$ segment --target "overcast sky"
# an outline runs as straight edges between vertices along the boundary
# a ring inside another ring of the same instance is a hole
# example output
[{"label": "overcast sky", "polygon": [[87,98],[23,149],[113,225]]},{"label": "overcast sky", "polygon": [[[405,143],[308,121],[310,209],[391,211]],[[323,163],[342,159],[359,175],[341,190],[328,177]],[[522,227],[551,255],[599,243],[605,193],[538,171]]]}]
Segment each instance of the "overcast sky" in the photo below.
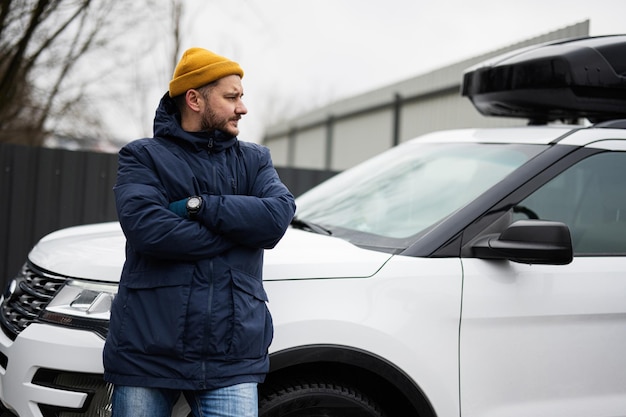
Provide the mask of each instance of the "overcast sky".
[{"label": "overcast sky", "polygon": [[[396,82],[586,20],[590,20],[590,34],[595,35],[626,33],[626,0],[620,0],[380,0],[231,0],[227,1],[185,0],[186,13],[183,48],[200,46],[238,61],[246,72],[243,81],[245,93],[244,99],[249,111],[240,124],[240,139],[259,142],[262,136],[264,124],[269,120],[292,115],[353,95]],[[167,90],[170,74],[165,74],[162,84],[147,96],[156,106],[161,94]],[[140,129],[129,128],[124,134],[141,136]]]}]

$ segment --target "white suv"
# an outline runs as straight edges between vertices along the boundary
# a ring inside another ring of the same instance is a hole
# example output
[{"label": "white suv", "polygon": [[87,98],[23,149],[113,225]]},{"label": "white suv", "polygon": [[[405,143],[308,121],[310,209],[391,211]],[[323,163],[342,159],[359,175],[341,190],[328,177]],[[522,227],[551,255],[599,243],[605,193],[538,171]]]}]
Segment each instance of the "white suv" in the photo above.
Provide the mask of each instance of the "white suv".
[{"label": "white suv", "polygon": [[[260,390],[260,416],[403,416],[426,417],[626,416],[626,119],[626,71],[626,35],[561,42],[520,51],[466,72],[463,90],[484,114],[518,116],[542,122],[585,117],[595,122],[584,126],[557,124],[504,129],[458,130],[429,134],[399,146],[333,178],[299,197],[297,216],[278,247],[266,252],[264,278],[275,326],[275,338],[271,347],[271,371]],[[3,295],[0,318],[0,394],[6,416],[108,416],[110,388],[103,382],[101,352],[108,325],[109,310],[124,259],[124,238],[117,223],[68,228],[45,237],[31,250],[24,267]],[[187,414],[184,403],[175,415]]]}]

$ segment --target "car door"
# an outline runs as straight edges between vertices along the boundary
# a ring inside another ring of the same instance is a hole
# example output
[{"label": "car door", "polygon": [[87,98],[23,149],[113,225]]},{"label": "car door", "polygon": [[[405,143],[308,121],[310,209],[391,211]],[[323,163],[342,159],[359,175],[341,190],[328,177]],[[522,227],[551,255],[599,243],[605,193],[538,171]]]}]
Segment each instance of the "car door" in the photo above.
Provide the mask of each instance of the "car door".
[{"label": "car door", "polygon": [[518,218],[530,217],[565,222],[570,228],[574,250],[574,259],[569,265],[527,265],[504,260],[463,259],[464,280],[460,346],[461,415],[465,417],[592,416],[626,416],[626,151],[607,151],[590,155],[568,168],[533,192],[508,213],[512,222]]}]

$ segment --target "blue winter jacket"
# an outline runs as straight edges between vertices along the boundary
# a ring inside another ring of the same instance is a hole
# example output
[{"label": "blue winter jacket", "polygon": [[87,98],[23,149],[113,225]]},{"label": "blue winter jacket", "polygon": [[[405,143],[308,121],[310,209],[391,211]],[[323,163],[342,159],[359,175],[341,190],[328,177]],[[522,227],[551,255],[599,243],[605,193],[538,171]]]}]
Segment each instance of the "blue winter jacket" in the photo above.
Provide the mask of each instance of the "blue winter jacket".
[{"label": "blue winter jacket", "polygon": [[[120,150],[117,182],[114,188],[119,220],[127,240],[126,255],[118,293],[112,306],[110,327],[103,355],[106,380],[114,384],[192,390],[214,389],[244,382],[262,382],[269,367],[268,350],[273,334],[271,317],[266,306],[268,299],[262,284],[263,249],[274,247],[283,235],[294,214],[294,198],[280,180],[274,168],[267,148],[216,132],[212,134],[184,132],[180,126],[179,114],[172,100],[165,94],[157,110],[154,125],[154,138],[133,141]],[[194,220],[182,218],[168,209],[170,203],[194,195],[201,195],[204,204]]]}]

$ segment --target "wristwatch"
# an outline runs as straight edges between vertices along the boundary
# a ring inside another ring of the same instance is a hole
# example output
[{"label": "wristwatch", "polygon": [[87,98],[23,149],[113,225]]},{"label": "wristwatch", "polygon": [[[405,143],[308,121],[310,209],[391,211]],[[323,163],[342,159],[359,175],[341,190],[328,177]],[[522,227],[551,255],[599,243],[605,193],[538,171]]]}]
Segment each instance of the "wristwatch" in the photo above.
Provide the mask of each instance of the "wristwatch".
[{"label": "wristwatch", "polygon": [[192,196],[187,199],[186,207],[188,218],[193,219],[199,211],[201,209],[202,203],[202,198],[199,196]]}]

